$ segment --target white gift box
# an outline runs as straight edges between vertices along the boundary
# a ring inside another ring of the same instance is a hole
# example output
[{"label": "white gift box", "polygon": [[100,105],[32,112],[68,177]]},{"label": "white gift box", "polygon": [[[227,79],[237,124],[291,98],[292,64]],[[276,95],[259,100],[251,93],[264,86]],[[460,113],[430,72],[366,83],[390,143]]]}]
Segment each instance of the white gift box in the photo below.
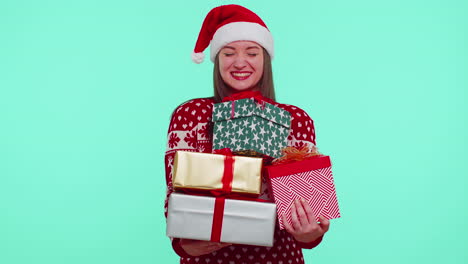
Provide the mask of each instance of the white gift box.
[{"label": "white gift box", "polygon": [[[225,199],[220,240],[221,242],[264,246],[272,246],[276,219],[276,204],[268,202],[249,201],[230,199]],[[184,238],[209,241],[211,238],[216,197],[210,197],[191,195],[176,193],[172,193],[169,198],[166,235],[170,237]]]}]

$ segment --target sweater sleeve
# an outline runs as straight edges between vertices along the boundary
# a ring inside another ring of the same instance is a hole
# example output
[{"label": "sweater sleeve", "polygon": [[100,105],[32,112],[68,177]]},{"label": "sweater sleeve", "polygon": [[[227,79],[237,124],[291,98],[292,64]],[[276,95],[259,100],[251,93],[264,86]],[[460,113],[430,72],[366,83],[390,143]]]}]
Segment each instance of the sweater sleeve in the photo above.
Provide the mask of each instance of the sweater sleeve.
[{"label": "sweater sleeve", "polygon": [[310,147],[315,146],[316,142],[315,135],[314,122],[307,113],[303,110],[294,106],[288,105],[284,108],[290,112],[292,117],[291,124],[291,128],[290,133],[288,137],[288,146],[301,147],[306,145]]},{"label": "sweater sleeve", "polygon": [[[316,145],[314,122],[310,117],[305,111],[297,107],[289,105],[287,105],[283,108],[290,112],[292,117],[290,133],[288,137],[288,146],[298,147],[307,146],[311,147]],[[315,247],[321,243],[323,235],[314,241],[307,243],[297,241],[297,244],[302,248],[306,249],[310,249]]]},{"label": "sweater sleeve", "polygon": [[[211,120],[211,109],[212,107],[209,99],[193,99],[178,106],[174,111],[172,115],[168,130],[167,145],[165,155],[165,175],[167,187],[166,192],[166,196],[164,204],[164,211],[165,217],[167,217],[168,203],[169,196],[173,192],[172,181],[172,171],[175,154],[178,150],[198,152],[210,152],[209,141],[206,131],[210,120]],[[171,238],[173,248],[176,254],[182,257],[190,257],[179,244],[180,239],[176,238]]]}]

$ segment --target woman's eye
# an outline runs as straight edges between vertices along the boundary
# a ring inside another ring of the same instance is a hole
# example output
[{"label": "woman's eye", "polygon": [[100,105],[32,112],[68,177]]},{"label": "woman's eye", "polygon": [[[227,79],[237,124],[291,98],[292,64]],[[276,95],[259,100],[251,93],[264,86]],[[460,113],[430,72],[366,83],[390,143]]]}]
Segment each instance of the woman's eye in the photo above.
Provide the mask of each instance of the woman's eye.
[{"label": "woman's eye", "polygon": [[225,53],[223,54],[227,57],[233,56],[235,54],[231,53]]},{"label": "woman's eye", "polygon": [[249,53],[248,56],[253,57],[257,56],[259,54],[255,53]]}]

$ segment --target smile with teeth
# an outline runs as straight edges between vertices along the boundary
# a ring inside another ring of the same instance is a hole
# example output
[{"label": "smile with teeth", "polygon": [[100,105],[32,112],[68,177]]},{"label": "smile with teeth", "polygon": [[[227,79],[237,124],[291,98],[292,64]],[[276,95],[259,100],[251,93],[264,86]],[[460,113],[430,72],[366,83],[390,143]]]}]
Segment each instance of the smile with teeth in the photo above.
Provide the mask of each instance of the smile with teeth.
[{"label": "smile with teeth", "polygon": [[244,80],[248,78],[252,73],[250,72],[231,72],[232,77],[237,80]]}]

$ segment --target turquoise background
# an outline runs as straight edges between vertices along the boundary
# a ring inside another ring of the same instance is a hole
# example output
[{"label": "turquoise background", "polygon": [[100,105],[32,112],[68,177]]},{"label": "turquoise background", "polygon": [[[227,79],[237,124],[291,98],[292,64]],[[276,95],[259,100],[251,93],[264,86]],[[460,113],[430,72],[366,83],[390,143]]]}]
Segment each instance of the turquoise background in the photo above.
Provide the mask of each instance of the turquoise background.
[{"label": "turquoise background", "polygon": [[[0,8],[0,263],[11,264],[176,263],[178,259],[165,236],[163,209],[165,187],[163,159],[167,128],[172,110],[184,100],[212,95],[212,62],[195,65],[190,58],[203,18],[210,9],[227,1],[62,1],[2,0]],[[468,263],[467,193],[467,156],[468,20],[468,2],[460,0],[356,1],[246,1],[228,2],[242,4],[258,13],[265,21],[274,35],[276,56],[273,63],[278,102],[295,104],[307,111],[315,121],[318,149],[332,157],[337,191],[343,218],[334,220],[324,242],[317,248],[304,253],[309,263]]]}]

